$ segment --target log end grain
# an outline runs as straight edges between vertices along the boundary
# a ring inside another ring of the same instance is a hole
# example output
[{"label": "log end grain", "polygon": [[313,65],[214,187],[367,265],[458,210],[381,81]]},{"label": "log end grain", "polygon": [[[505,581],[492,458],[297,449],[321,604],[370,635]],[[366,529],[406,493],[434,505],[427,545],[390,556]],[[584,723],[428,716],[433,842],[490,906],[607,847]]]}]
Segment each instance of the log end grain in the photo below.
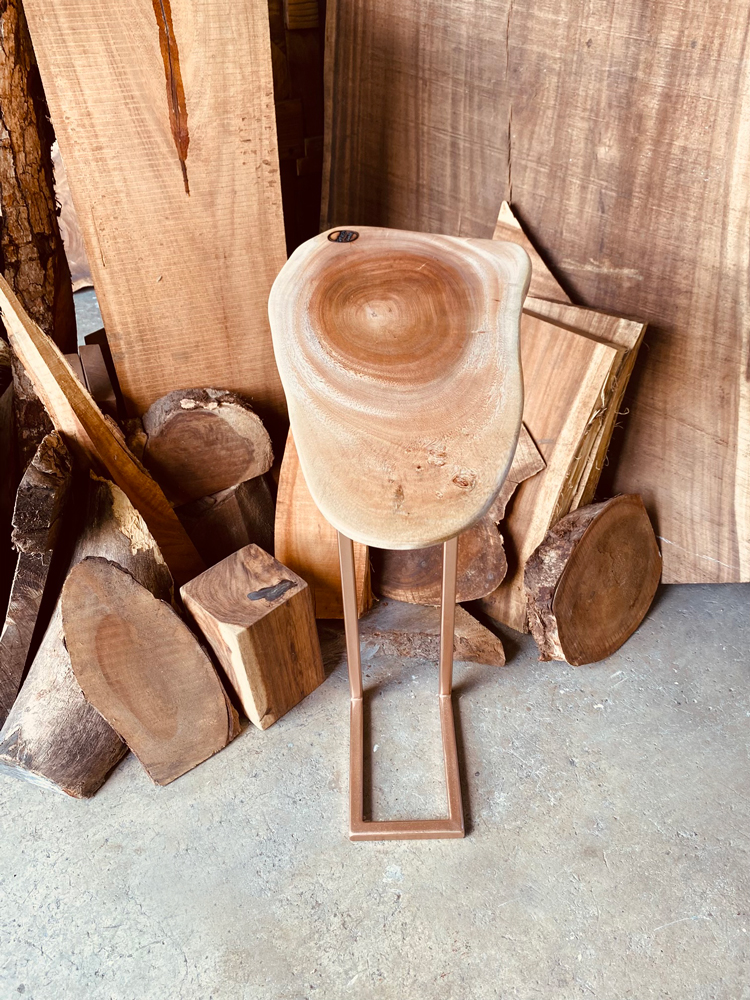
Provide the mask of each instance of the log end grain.
[{"label": "log end grain", "polygon": [[624,495],[607,501],[580,508],[567,515],[553,526],[526,563],[525,574],[529,626],[539,648],[541,660],[564,660],[575,666],[600,661],[615,652],[639,626],[652,602],[661,574],[661,558],[653,529],[640,496]]}]

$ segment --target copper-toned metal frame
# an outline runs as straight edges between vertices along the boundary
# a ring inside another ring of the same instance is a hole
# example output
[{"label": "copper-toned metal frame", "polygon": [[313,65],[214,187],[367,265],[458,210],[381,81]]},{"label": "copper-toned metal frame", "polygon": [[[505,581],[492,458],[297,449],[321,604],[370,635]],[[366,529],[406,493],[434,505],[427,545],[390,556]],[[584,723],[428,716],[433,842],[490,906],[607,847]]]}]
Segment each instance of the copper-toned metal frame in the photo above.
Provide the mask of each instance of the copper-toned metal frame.
[{"label": "copper-toned metal frame", "polygon": [[350,755],[349,836],[352,841],[464,838],[464,825],[460,779],[452,701],[452,685],[457,555],[457,537],[445,542],[443,548],[439,677],[439,701],[448,808],[448,818],[424,820],[365,821],[363,815],[364,793],[364,734],[363,695],[353,541],[339,531],[338,536],[350,693]]}]

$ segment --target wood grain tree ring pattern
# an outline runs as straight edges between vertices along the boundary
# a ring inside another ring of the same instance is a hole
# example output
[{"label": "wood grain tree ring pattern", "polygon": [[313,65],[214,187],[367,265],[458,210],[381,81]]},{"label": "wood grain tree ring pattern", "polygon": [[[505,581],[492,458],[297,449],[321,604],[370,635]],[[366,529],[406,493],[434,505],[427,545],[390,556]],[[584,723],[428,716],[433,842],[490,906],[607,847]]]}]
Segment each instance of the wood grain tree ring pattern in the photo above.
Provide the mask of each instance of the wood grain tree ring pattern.
[{"label": "wood grain tree ring pattern", "polygon": [[148,436],[142,460],[172,502],[179,504],[187,503],[233,487],[267,472],[273,464],[273,450],[268,432],[248,401],[238,394],[223,390],[198,388],[174,391],[155,401],[142,417],[143,428]]},{"label": "wood grain tree ring pattern", "polygon": [[653,529],[641,497],[637,495],[622,495],[610,500],[580,508],[568,514],[555,524],[526,563],[525,574],[530,628],[539,648],[541,660],[564,660],[575,666],[600,661],[615,652],[639,626],[652,603],[661,573],[661,558]]},{"label": "wood grain tree ring pattern", "polygon": [[356,241],[331,241],[327,232],[298,247],[272,286],[269,308],[276,358],[287,397],[291,424],[305,479],[318,508],[336,529],[360,542],[384,548],[405,549],[440,543],[472,525],[487,511],[506,476],[519,434],[523,397],[519,352],[519,320],[531,270],[525,250],[512,244],[358,226]]}]

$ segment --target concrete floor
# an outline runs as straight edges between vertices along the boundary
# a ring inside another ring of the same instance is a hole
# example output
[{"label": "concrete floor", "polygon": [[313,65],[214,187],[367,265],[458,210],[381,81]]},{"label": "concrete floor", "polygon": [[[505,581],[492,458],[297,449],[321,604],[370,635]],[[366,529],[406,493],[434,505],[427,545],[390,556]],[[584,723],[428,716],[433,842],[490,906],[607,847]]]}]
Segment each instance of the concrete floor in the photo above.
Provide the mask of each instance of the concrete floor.
[{"label": "concrete floor", "polygon": [[[0,999],[7,1000],[337,1000],[345,998],[456,1000],[488,998],[734,1000],[750,999],[750,708],[749,661],[750,587],[666,587],[640,631],[610,660],[587,669],[535,662],[533,643],[516,635],[508,643],[509,665],[503,669],[461,665],[455,673],[468,835],[464,841],[350,844],[345,837],[348,737],[346,672],[335,648],[333,674],[312,697],[265,733],[249,729],[226,750],[164,790],[154,786],[130,756],[93,800],[80,803],[7,778],[0,780],[0,879],[3,903]],[[419,661],[397,662],[376,657],[366,663],[371,695],[372,794],[375,817],[443,812],[434,667]],[[401,728],[389,724],[389,709],[398,710]]]}]

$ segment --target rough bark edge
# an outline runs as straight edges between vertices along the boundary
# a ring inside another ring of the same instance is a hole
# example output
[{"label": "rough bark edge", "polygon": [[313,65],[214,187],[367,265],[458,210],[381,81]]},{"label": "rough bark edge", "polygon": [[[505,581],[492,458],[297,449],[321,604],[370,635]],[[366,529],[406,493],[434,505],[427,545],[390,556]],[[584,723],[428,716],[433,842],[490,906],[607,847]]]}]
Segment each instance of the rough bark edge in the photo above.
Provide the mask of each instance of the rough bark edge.
[{"label": "rough bark edge", "polygon": [[567,662],[559,637],[557,620],[553,610],[553,604],[557,586],[574,549],[590,526],[617,497],[611,499],[579,508],[565,516],[550,529],[541,543],[527,561],[524,574],[527,602],[527,614],[529,626],[540,652],[539,661],[559,660]]}]

